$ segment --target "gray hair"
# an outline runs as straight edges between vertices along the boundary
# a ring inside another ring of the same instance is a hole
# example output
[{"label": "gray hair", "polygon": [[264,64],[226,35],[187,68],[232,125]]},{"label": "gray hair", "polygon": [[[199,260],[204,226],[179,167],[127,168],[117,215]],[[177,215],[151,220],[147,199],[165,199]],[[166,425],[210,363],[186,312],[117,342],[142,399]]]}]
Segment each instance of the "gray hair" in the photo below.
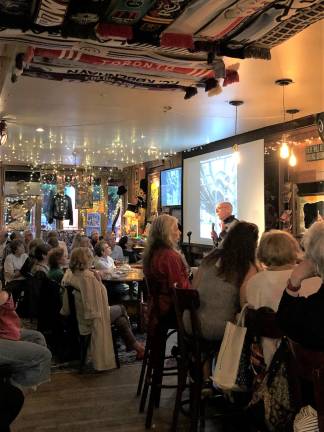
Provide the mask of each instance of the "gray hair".
[{"label": "gray hair", "polygon": [[305,234],[303,241],[304,249],[305,247],[306,257],[309,259],[315,264],[320,275],[323,280],[324,278],[324,221],[320,221],[314,223]]}]

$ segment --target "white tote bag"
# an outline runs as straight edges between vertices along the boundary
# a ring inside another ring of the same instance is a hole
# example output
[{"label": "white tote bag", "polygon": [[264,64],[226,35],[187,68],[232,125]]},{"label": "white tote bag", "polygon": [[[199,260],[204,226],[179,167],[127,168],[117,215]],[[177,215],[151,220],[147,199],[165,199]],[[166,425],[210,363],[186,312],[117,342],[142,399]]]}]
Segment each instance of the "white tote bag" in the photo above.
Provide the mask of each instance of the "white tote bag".
[{"label": "white tote bag", "polygon": [[237,380],[239,370],[240,362],[245,340],[247,329],[244,325],[245,313],[248,305],[246,304],[239,315],[236,325],[231,322],[227,322],[220,350],[217,359],[216,366],[214,370],[212,379],[218,387],[224,390],[240,391],[245,390],[241,385],[238,385]]}]

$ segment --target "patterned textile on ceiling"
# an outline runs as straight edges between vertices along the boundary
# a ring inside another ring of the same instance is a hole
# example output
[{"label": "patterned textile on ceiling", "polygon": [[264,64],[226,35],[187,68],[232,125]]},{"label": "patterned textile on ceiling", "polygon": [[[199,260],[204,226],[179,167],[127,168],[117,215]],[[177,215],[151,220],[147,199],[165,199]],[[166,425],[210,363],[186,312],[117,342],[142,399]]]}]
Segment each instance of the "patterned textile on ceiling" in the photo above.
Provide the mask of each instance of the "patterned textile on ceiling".
[{"label": "patterned textile on ceiling", "polygon": [[86,82],[102,82],[119,86],[160,90],[180,90],[185,92],[185,99],[197,94],[197,88],[202,87],[211,95],[220,93],[222,86],[239,81],[237,65],[226,68],[222,57],[270,59],[270,49],[286,40],[324,17],[324,2],[319,0],[134,0],[0,0],[0,43],[18,43],[25,48],[17,55],[15,68],[13,72],[13,82],[20,75],[50,79]]}]

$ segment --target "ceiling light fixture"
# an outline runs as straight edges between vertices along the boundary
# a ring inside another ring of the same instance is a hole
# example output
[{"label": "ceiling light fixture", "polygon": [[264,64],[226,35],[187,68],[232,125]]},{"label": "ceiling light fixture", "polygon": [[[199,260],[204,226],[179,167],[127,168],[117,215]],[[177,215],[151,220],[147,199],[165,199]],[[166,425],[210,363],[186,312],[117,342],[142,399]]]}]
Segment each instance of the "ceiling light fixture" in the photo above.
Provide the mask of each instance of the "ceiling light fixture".
[{"label": "ceiling light fixture", "polygon": [[38,133],[44,132],[44,129],[40,127],[39,126],[36,130],[36,132],[40,132]]},{"label": "ceiling light fixture", "polygon": [[[233,101],[229,101],[229,103],[230,105],[235,107],[235,137],[237,136],[237,132],[238,112],[238,107],[242,105],[243,105],[244,102],[240,100],[231,100]],[[233,152],[233,156],[236,163],[237,165],[240,161],[240,155],[239,148],[238,144],[234,144],[232,148]]]},{"label": "ceiling light fixture", "polygon": [[290,154],[288,162],[289,166],[293,167],[296,166],[297,162],[297,159],[292,148],[291,149]]},{"label": "ceiling light fixture", "polygon": [[[288,164],[293,167],[297,165],[297,159],[292,149],[289,145],[287,139],[287,135],[283,133],[281,140],[280,150],[279,155],[280,153],[280,158],[284,159],[288,159]],[[293,80],[289,78],[283,78],[275,81],[275,84],[282,87],[282,102],[283,118],[283,122],[287,121],[286,120],[286,113],[291,114],[293,120],[293,115],[298,113],[300,110],[294,109],[286,110],[285,105],[285,87],[293,83]]]},{"label": "ceiling light fixture", "polygon": [[8,135],[7,125],[5,120],[1,120],[0,123],[0,145],[5,145],[7,141]]}]

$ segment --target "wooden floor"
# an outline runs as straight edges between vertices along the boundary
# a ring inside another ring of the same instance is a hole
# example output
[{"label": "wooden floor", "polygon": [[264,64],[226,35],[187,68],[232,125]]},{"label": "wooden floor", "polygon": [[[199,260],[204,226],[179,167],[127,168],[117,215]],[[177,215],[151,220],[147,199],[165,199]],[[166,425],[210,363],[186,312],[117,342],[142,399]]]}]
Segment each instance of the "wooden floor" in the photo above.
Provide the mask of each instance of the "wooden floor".
[{"label": "wooden floor", "polygon": [[[99,374],[81,375],[71,372],[53,374],[51,382],[43,385],[34,393],[27,396],[22,411],[12,426],[12,432],[102,432],[106,431],[113,432],[144,432],[145,415],[138,413],[139,400],[135,397],[140,364],[123,365],[121,369]],[[169,431],[171,422],[174,399],[174,390],[162,390],[161,407],[154,412],[153,429],[158,432]],[[218,423],[207,422],[205,432],[241,431],[240,427],[230,426],[227,421],[225,426]],[[189,431],[188,420],[181,415],[178,431]]]}]

